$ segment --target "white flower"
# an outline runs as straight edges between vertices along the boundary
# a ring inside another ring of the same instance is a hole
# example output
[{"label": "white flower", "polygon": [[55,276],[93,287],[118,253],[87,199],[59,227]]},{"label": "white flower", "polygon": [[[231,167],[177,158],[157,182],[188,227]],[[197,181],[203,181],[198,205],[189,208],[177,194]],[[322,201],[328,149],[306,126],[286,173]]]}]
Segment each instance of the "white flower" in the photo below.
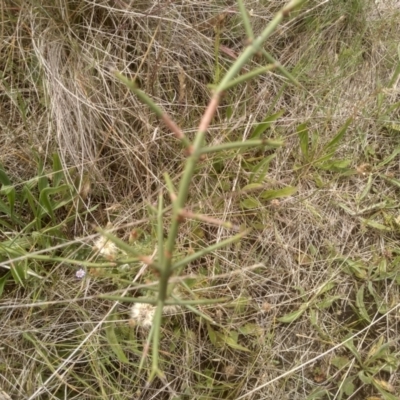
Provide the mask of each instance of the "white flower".
[{"label": "white flower", "polygon": [[114,259],[118,249],[114,243],[106,238],[102,236],[101,236],[95,241],[94,245],[95,249],[102,255],[106,258],[112,260]]},{"label": "white flower", "polygon": [[131,318],[134,323],[144,328],[151,328],[153,320],[156,308],[153,305],[144,303],[135,303],[131,309]]},{"label": "white flower", "polygon": [[75,274],[78,279],[82,279],[85,276],[86,272],[81,268],[75,273],[77,274]]},{"label": "white flower", "polygon": [[[150,304],[142,303],[135,303],[131,309],[131,320],[132,326],[137,325],[135,326],[140,326],[147,329],[151,327],[153,322],[154,316],[156,309],[156,307]],[[170,306],[164,306],[163,311],[163,315],[170,315],[174,314],[179,311],[179,307],[174,305]]]}]

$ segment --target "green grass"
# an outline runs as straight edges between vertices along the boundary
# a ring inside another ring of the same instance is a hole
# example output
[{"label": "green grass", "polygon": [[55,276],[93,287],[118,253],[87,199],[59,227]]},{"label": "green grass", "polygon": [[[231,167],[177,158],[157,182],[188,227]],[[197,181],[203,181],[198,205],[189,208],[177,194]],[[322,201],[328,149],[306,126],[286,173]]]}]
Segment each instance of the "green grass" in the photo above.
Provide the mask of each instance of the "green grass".
[{"label": "green grass", "polygon": [[[237,2],[217,1],[159,2],[69,2],[47,1],[46,5],[10,0],[1,5],[0,88],[0,167],[0,394],[15,399],[324,399],[397,399],[400,394],[399,369],[398,309],[400,301],[399,141],[399,12],[394,1],[382,2],[352,0],[308,1],[274,32],[261,51],[240,72],[240,76],[271,63],[271,56],[282,65],[226,90],[204,138],[203,155],[193,169],[184,213],[174,209],[174,194],[179,195],[187,154],[209,100],[235,60],[245,50],[251,26],[256,39],[285,2],[279,1],[244,1],[249,23],[245,24]],[[178,213],[181,219],[176,238],[159,340],[150,342],[150,322],[157,304],[165,260],[162,250]],[[158,105],[156,114],[115,77],[116,69]],[[165,112],[181,129],[185,140],[158,119]],[[81,267],[87,274],[82,280],[74,276]],[[159,345],[155,361],[154,342]]]}]

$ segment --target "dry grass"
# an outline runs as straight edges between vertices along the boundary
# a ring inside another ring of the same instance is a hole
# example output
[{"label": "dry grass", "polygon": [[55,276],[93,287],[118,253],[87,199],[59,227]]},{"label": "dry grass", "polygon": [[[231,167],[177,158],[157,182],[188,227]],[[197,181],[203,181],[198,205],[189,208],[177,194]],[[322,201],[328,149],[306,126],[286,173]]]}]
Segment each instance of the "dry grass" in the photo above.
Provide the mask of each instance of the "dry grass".
[{"label": "dry grass", "polygon": [[[227,92],[206,138],[212,144],[248,138],[254,126],[268,115],[284,110],[283,114],[265,135],[285,140],[285,146],[277,151],[262,182],[265,190],[296,186],[296,194],[273,201],[259,200],[257,192],[246,197],[260,202],[259,208],[247,209],[243,206],[246,195],[239,192],[250,180],[253,166],[272,152],[252,151],[211,156],[202,162],[192,183],[189,205],[196,212],[254,229],[244,240],[188,266],[183,273],[188,278],[176,288],[183,297],[230,298],[224,304],[200,307],[200,311],[216,321],[215,327],[189,310],[180,309],[165,317],[160,358],[164,378],[147,383],[149,360],[140,372],[138,367],[148,331],[130,321],[130,305],[99,299],[99,295],[113,292],[147,296],[157,275],[139,263],[124,271],[110,268],[89,270],[85,280],[75,279],[75,265],[53,260],[57,256],[77,259],[98,258],[91,249],[93,224],[103,227],[111,221],[119,237],[128,241],[132,226],[136,229],[133,243],[143,254],[152,255],[156,246],[156,221],[152,209],[161,190],[165,189],[164,172],[178,182],[185,156],[173,135],[109,72],[112,66],[130,77],[173,117],[191,139],[211,94],[208,84],[215,83],[245,46],[246,36],[235,1],[63,1],[31,2],[5,0],[0,6],[1,164],[18,186],[35,176],[40,158],[50,173],[51,153],[58,151],[70,182],[91,181],[90,193],[83,200],[87,209],[97,205],[97,209],[84,215],[80,207],[66,228],[66,245],[32,267],[43,279],[30,278],[23,286],[7,282],[0,304],[0,389],[15,399],[348,399],[395,399],[400,393],[398,368],[400,361],[397,307],[400,301],[398,197],[399,155],[384,162],[398,147],[398,107],[389,108],[399,100],[399,79],[389,84],[398,65],[399,13],[395,3],[354,0],[309,1],[296,18],[282,26],[265,46],[303,85],[299,89],[275,72]],[[227,229],[189,221],[182,225],[177,253],[186,254],[231,236]],[[246,1],[256,35],[283,4],[279,1]],[[355,118],[335,152],[334,159],[345,161],[344,167],[318,165],[317,158],[325,156],[324,147],[351,115]],[[305,162],[295,128],[306,122],[317,154]],[[278,319],[302,308],[303,312],[289,324]],[[0,277],[9,258],[0,253]],[[2,228],[0,240],[10,239],[14,233]],[[375,357],[378,346],[387,344],[389,350]],[[261,57],[252,61],[252,66],[266,64]],[[44,249],[33,246],[31,252]],[[344,343],[353,334],[355,340]]]}]

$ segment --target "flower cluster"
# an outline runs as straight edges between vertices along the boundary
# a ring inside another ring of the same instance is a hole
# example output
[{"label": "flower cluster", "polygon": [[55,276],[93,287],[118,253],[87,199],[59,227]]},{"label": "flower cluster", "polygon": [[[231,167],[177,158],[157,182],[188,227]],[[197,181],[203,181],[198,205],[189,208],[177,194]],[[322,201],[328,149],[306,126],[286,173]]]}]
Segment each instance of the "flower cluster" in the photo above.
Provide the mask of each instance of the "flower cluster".
[{"label": "flower cluster", "polygon": [[[156,309],[156,307],[150,304],[144,303],[135,303],[131,309],[131,324],[147,329],[151,328],[153,321]],[[163,315],[172,315],[178,311],[178,306],[164,306],[163,311]]]},{"label": "flower cluster", "polygon": [[75,273],[76,278],[80,279],[84,278],[84,277],[86,273],[84,269],[80,268],[77,272],[76,270],[76,275]]},{"label": "flower cluster", "polygon": [[114,260],[118,250],[115,244],[111,241],[105,237],[101,236],[95,241],[94,246],[95,250],[96,250],[102,255],[109,260]]},{"label": "flower cluster", "polygon": [[153,305],[144,303],[135,303],[131,309],[131,319],[135,324],[144,328],[151,328],[153,320],[156,308]]}]

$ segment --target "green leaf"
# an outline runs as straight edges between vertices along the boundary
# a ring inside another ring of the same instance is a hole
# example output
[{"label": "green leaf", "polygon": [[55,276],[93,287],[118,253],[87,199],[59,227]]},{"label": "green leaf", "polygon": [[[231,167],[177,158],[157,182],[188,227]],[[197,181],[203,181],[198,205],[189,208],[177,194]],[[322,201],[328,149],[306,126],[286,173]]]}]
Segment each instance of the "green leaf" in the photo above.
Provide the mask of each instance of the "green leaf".
[{"label": "green leaf", "polygon": [[382,162],[377,165],[378,168],[382,167],[391,162],[400,152],[400,146],[399,146],[395,148],[395,149],[389,157],[385,158]]},{"label": "green leaf", "polygon": [[59,156],[58,153],[54,153],[53,156],[53,175],[52,186],[55,187],[59,186],[61,181],[64,177],[62,164]]},{"label": "green leaf", "polygon": [[390,178],[382,174],[380,175],[379,176],[384,179],[388,182],[397,187],[400,188],[400,180],[394,178]]},{"label": "green leaf", "polygon": [[0,163],[0,183],[3,185],[7,186],[11,185],[11,182],[2,165]]},{"label": "green leaf", "polygon": [[137,250],[135,246],[131,246],[128,244],[123,240],[117,237],[111,233],[106,230],[105,230],[98,228],[98,231],[102,234],[100,235],[104,236],[111,241],[118,247],[125,252],[134,256],[141,256],[140,252]]},{"label": "green leaf", "polygon": [[217,336],[215,331],[208,322],[207,325],[208,338],[209,337],[211,343],[215,346],[217,346]]},{"label": "green leaf", "polygon": [[365,365],[367,366],[373,363],[377,360],[380,359],[385,360],[390,353],[391,353],[390,348],[390,343],[384,343],[385,338],[381,337],[380,337],[377,342],[373,344],[366,357]]},{"label": "green leaf", "polygon": [[246,313],[248,308],[251,303],[251,298],[247,297],[248,296],[241,295],[230,303],[230,307],[234,307],[234,314],[237,316]]},{"label": "green leaf", "polygon": [[329,337],[329,333],[325,331],[321,328],[321,324],[319,322],[318,313],[315,309],[310,308],[308,316],[313,327],[318,333],[321,338],[325,341],[331,342],[331,338]]},{"label": "green leaf", "polygon": [[381,395],[383,399],[384,400],[399,400],[399,396],[394,395],[383,389],[383,387],[385,387],[390,389],[393,387],[387,382],[373,378],[372,379],[372,383],[373,385],[378,391]]},{"label": "green leaf", "polygon": [[290,323],[295,321],[301,317],[306,309],[301,307],[299,309],[283,316],[283,317],[278,318],[278,321],[283,323],[286,324],[290,324]]},{"label": "green leaf", "polygon": [[274,122],[284,114],[285,110],[282,110],[270,116],[268,116],[260,123],[253,129],[253,131],[250,136],[250,139],[258,139],[266,130],[270,128],[273,122]]},{"label": "green leaf", "polygon": [[378,222],[372,220],[361,218],[361,220],[366,226],[382,231],[390,231],[393,229]]},{"label": "green leaf", "polygon": [[51,198],[50,200],[50,195],[56,194],[60,194],[63,192],[67,191],[69,188],[69,186],[65,184],[57,187],[47,187],[40,191],[39,200],[40,205],[44,208],[53,220],[54,222],[55,220],[54,210],[56,209],[56,205],[52,203]]},{"label": "green leaf", "polygon": [[366,185],[363,190],[358,199],[359,202],[365,198],[370,191],[372,186],[372,174],[370,174],[368,178],[367,184]]},{"label": "green leaf", "polygon": [[[6,195],[8,200],[8,206],[4,201],[0,199],[0,211],[7,215],[11,219],[13,223],[19,225],[23,225],[22,221],[14,215],[14,209],[16,198],[16,192],[15,188],[11,183],[8,177],[0,164],[0,182],[2,185],[0,190],[0,194]],[[0,224],[4,226],[10,225],[5,221],[1,221]]]},{"label": "green leaf", "polygon": [[252,197],[248,197],[248,198],[241,201],[240,202],[241,207],[245,209],[253,209],[261,207],[261,204],[256,198]]},{"label": "green leaf", "polygon": [[9,203],[10,213],[10,217],[13,218],[14,212],[14,207],[15,203],[16,193],[14,186],[10,185],[6,186],[4,185],[1,189],[1,193],[6,195],[8,199]]},{"label": "green leaf", "polygon": [[333,160],[322,163],[318,165],[319,168],[327,171],[338,172],[343,172],[348,169],[349,165],[351,164],[351,160],[343,159],[341,160]]},{"label": "green leaf", "polygon": [[0,198],[0,211],[10,217],[11,217],[11,210],[9,208],[6,203],[4,203]]},{"label": "green leaf", "polygon": [[353,216],[357,215],[355,214],[357,213],[352,210],[346,205],[342,203],[341,203],[336,204],[340,207],[350,215]]},{"label": "green leaf", "polygon": [[37,183],[38,183],[38,187],[39,191],[43,191],[45,189],[49,187],[49,182],[47,177],[45,176],[41,176],[40,178],[39,176]]},{"label": "green leaf", "polygon": [[339,370],[346,367],[350,362],[349,358],[344,356],[336,356],[331,360],[331,364],[334,366]]},{"label": "green leaf", "polygon": [[330,392],[326,389],[315,388],[312,392],[306,399],[307,400],[321,400],[327,398],[330,394]]},{"label": "green leaf", "polygon": [[400,124],[391,123],[390,125],[385,125],[386,128],[393,130],[397,132],[400,132]]},{"label": "green leaf", "polygon": [[320,287],[320,288],[316,294],[318,296],[327,292],[334,288],[337,285],[334,282],[328,281]]},{"label": "green leaf", "polygon": [[270,162],[277,155],[274,153],[264,158],[254,167],[253,166],[252,172],[250,178],[250,183],[254,182],[258,183],[262,182],[265,178],[268,171]]},{"label": "green leaf", "polygon": [[226,119],[229,121],[231,118],[233,114],[233,110],[232,105],[228,105],[226,108],[226,113],[225,111]]},{"label": "green leaf", "polygon": [[206,146],[201,148],[200,154],[205,154],[218,153],[223,151],[234,150],[239,150],[239,154],[247,153],[249,148],[262,147],[265,149],[274,149],[282,146],[284,142],[282,140],[262,139],[254,139],[252,140],[241,141],[227,142],[211,146]]},{"label": "green leaf", "polygon": [[1,297],[4,290],[5,285],[7,281],[11,274],[11,273],[9,270],[5,275],[0,278],[0,297]]},{"label": "green leaf", "polygon": [[260,196],[262,199],[269,200],[286,197],[290,196],[296,193],[297,192],[297,188],[295,187],[289,186],[282,189],[272,190],[268,190],[261,193]]},{"label": "green leaf", "polygon": [[313,326],[317,326],[318,324],[318,314],[314,309],[310,309],[309,315],[310,321]]},{"label": "green leaf", "polygon": [[328,152],[333,154],[336,150],[339,144],[347,130],[353,119],[351,116],[350,118],[348,118],[344,125],[340,128],[338,132],[334,137],[324,148],[324,152]]},{"label": "green leaf", "polygon": [[264,185],[260,183],[251,183],[249,184],[244,186],[241,190],[241,192],[250,192],[259,190],[264,188]]},{"label": "green leaf", "polygon": [[349,340],[344,342],[344,346],[349,350],[351,351],[351,352],[355,357],[359,363],[360,364],[362,364],[362,361],[360,355],[353,342],[353,339],[351,339]]},{"label": "green leaf", "polygon": [[37,201],[31,191],[31,190],[28,185],[24,185],[22,189],[22,204],[24,204],[27,200],[31,210],[36,218],[38,217],[38,214]]},{"label": "green leaf", "polygon": [[323,310],[321,309],[326,309],[332,306],[333,303],[338,300],[341,299],[341,296],[337,295],[335,296],[330,296],[326,298],[321,301],[319,301],[316,305],[318,309]]},{"label": "green leaf", "polygon": [[218,333],[219,339],[224,343],[230,347],[236,350],[238,350],[246,352],[250,352],[250,350],[243,346],[237,343],[237,341],[233,338],[231,336]]},{"label": "green leaf", "polygon": [[[360,279],[366,279],[367,277],[367,268],[363,262],[359,260],[358,261],[354,261],[350,259],[338,259],[338,261],[342,261],[344,265],[344,269],[343,267],[344,272],[351,274],[355,276]],[[348,268],[345,267],[347,266]]]},{"label": "green leaf", "polygon": [[361,317],[365,320],[369,322],[371,322],[371,320],[366,309],[364,301],[364,293],[365,285],[362,285],[358,291],[356,297],[356,304],[359,310]]},{"label": "green leaf", "polygon": [[106,336],[108,342],[112,350],[116,356],[119,361],[123,363],[127,363],[129,362],[118,340],[118,338],[115,332],[114,327],[114,323],[108,323],[105,328]]},{"label": "green leaf", "polygon": [[257,336],[261,334],[262,334],[263,330],[258,324],[253,323],[249,323],[245,325],[238,328],[239,332],[239,333],[243,335],[253,335]]},{"label": "green leaf", "polygon": [[305,161],[307,161],[309,157],[309,137],[307,125],[305,122],[297,127],[297,132],[300,142],[300,148],[303,155]]},{"label": "green leaf", "polygon": [[24,259],[24,260],[16,262],[11,263],[11,267],[10,271],[16,283],[18,283],[24,287],[24,281],[26,280],[27,276],[27,259]]},{"label": "green leaf", "polygon": [[349,377],[345,379],[342,386],[342,390],[346,395],[347,396],[352,396],[355,391],[355,386],[353,382],[354,378],[355,377]]},{"label": "green leaf", "polygon": [[376,291],[375,291],[372,280],[369,282],[368,283],[368,290],[370,294],[374,297],[375,303],[378,309],[378,311],[380,314],[384,314],[389,311],[389,307],[386,301],[380,297]]}]

